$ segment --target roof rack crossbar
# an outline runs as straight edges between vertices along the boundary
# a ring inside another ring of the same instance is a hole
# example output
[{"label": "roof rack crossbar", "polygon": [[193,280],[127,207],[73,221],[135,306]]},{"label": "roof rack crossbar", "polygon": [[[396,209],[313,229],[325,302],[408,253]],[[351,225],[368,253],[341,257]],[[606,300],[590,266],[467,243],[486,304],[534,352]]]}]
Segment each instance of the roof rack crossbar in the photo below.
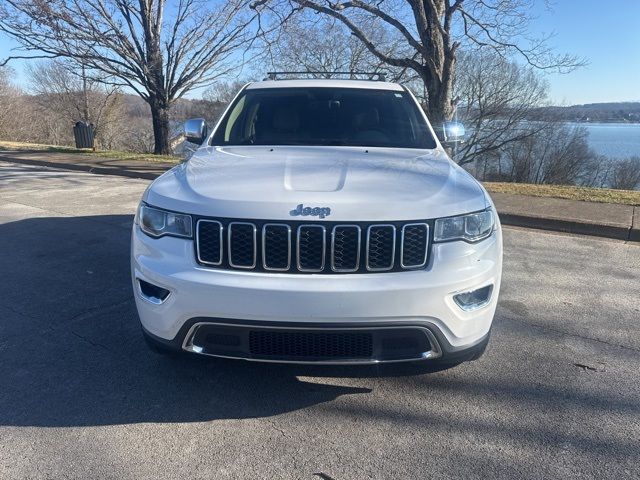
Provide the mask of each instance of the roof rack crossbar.
[{"label": "roof rack crossbar", "polygon": [[306,76],[311,75],[321,75],[330,78],[335,75],[347,75],[351,77],[350,79],[355,79],[354,76],[365,76],[369,80],[386,81],[385,73],[377,72],[356,72],[334,71],[329,72],[325,71],[278,71],[274,72],[267,72],[267,76],[264,80],[276,80],[279,75],[302,75]]}]

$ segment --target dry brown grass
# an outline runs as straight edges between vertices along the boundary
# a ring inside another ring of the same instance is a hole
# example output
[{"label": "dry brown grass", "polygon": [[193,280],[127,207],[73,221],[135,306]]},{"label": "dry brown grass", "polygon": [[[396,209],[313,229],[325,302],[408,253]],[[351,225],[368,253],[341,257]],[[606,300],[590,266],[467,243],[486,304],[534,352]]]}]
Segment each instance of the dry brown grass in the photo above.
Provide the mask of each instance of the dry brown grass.
[{"label": "dry brown grass", "polygon": [[175,156],[168,156],[139,153],[112,151],[104,151],[98,150],[94,152],[90,149],[77,149],[72,147],[16,142],[0,141],[0,151],[43,151],[57,153],[66,153],[79,154],[121,161],[135,160],[142,161],[179,163],[182,158]]},{"label": "dry brown grass", "polygon": [[619,190],[599,188],[593,188],[570,186],[524,184],[514,183],[484,182],[485,188],[490,192],[524,195],[540,197],[547,197],[605,203],[610,203],[630,205],[640,205],[640,191]]}]

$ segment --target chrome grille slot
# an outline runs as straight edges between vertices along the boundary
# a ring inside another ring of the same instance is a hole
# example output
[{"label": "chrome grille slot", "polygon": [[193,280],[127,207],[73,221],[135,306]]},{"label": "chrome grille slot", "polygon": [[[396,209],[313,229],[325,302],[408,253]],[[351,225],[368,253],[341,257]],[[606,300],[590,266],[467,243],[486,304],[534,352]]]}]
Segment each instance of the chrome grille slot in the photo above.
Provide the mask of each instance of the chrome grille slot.
[{"label": "chrome grille slot", "polygon": [[256,227],[253,223],[243,222],[230,222],[228,229],[228,257],[229,265],[236,268],[251,269],[255,268],[256,264]]},{"label": "chrome grille slot", "polygon": [[326,251],[326,231],[324,226],[318,225],[300,225],[297,231],[297,264],[298,270],[306,272],[320,272],[324,270]]},{"label": "chrome grille slot", "polygon": [[427,248],[428,244],[429,226],[425,223],[414,223],[404,225],[402,228],[401,251],[400,255],[401,261],[402,268],[419,268],[426,265],[428,249]]},{"label": "chrome grille slot", "polygon": [[336,272],[354,272],[358,270],[360,265],[361,235],[361,230],[359,226],[355,225],[338,225],[333,228],[331,237],[331,269]]},{"label": "chrome grille slot", "polygon": [[291,228],[285,224],[264,224],[262,231],[262,250],[263,266],[265,270],[282,271],[286,271],[290,269],[291,250]]},{"label": "chrome grille slot", "polygon": [[393,269],[395,258],[395,252],[396,230],[394,225],[386,224],[370,225],[367,231],[367,248],[366,268],[370,271],[384,271]]},{"label": "chrome grille slot", "polygon": [[197,222],[196,231],[197,253],[199,262],[209,265],[221,265],[223,254],[223,227],[221,223],[217,221],[205,220],[200,220]]}]

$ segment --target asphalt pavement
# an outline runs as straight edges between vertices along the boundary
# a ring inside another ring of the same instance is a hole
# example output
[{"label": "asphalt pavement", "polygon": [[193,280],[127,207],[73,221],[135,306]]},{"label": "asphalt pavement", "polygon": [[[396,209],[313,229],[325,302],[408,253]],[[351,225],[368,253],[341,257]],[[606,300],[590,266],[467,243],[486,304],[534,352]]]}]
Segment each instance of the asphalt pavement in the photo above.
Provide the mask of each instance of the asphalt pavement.
[{"label": "asphalt pavement", "polygon": [[188,357],[170,359],[148,352],[141,338],[129,278],[129,238],[133,212],[149,181],[0,162],[0,478],[254,479],[583,478],[640,478],[640,245],[618,241],[505,227],[505,258],[503,286],[489,350],[481,360],[442,371],[404,367],[382,368],[305,367],[266,365]]}]

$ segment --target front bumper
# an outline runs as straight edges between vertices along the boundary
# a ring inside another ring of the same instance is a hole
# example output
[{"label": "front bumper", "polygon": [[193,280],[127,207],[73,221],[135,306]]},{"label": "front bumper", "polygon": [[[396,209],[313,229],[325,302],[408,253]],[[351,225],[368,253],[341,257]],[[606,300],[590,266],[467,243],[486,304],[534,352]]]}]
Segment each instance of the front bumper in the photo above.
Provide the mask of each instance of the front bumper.
[{"label": "front bumper", "polygon": [[[487,341],[496,306],[501,277],[502,255],[502,239],[499,227],[491,237],[474,245],[459,241],[433,245],[429,264],[425,270],[373,274],[308,275],[258,273],[209,269],[196,264],[192,241],[171,237],[152,239],[144,234],[134,225],[132,239],[132,274],[137,307],[144,330],[156,340],[172,347],[198,353],[251,360],[326,363],[370,363],[452,357],[475,348]],[[300,332],[316,334],[362,332],[375,336],[385,329],[408,329],[418,340],[422,334],[428,341],[428,349],[420,350],[421,344],[402,358],[381,350],[367,358],[339,358],[326,361],[321,358],[291,358],[285,353],[268,356],[252,354],[249,350],[224,351],[197,342],[197,331],[202,326],[232,326],[242,333],[285,330],[303,341],[311,341]],[[455,294],[486,286],[493,285],[492,297],[487,304],[475,311],[464,311],[452,300]],[[166,300],[160,303],[146,297],[137,286],[138,279],[162,287],[170,292]]]},{"label": "front bumper", "polygon": [[[158,337],[143,329],[146,336],[164,351],[184,351],[213,357],[262,362],[308,364],[341,365],[359,365],[421,361],[439,358],[447,363],[457,363],[477,358],[484,352],[489,340],[490,332],[474,344],[461,347],[453,347],[439,331],[424,325],[408,325],[393,323],[386,325],[377,324],[369,325],[325,325],[315,324],[311,326],[298,324],[269,322],[249,322],[226,319],[196,318],[186,323],[174,339],[169,340]],[[320,356],[316,357],[281,354],[275,356],[270,352],[255,353],[250,351],[251,335],[256,332],[294,334],[302,332],[314,335],[373,334],[371,354],[366,356],[352,357],[347,356],[337,357]],[[216,337],[212,340],[208,338],[212,332]],[[376,332],[385,334],[375,338]],[[236,337],[237,341],[228,341]]]}]

